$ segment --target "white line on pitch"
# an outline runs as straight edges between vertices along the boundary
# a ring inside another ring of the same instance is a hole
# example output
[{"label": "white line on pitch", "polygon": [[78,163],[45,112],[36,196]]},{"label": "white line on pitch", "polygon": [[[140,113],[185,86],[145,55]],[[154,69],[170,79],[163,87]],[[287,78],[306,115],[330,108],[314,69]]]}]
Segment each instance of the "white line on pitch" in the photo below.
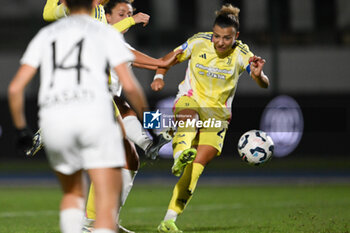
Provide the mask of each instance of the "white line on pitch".
[{"label": "white line on pitch", "polygon": [[28,217],[42,215],[58,215],[58,210],[45,210],[43,211],[30,211],[12,212],[0,212],[0,218],[4,218],[19,217]]}]

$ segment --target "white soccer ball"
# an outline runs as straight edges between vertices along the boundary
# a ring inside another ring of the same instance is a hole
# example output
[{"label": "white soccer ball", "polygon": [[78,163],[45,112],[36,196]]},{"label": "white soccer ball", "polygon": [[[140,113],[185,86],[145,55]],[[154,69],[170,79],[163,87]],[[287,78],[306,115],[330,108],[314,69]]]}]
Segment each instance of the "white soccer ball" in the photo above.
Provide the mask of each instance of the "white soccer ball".
[{"label": "white soccer ball", "polygon": [[238,143],[238,150],[239,154],[243,161],[247,162],[251,165],[255,165],[257,166],[265,163],[269,161],[273,154],[274,148],[274,144],[271,137],[266,134],[266,132],[259,130],[250,130],[242,135]]}]

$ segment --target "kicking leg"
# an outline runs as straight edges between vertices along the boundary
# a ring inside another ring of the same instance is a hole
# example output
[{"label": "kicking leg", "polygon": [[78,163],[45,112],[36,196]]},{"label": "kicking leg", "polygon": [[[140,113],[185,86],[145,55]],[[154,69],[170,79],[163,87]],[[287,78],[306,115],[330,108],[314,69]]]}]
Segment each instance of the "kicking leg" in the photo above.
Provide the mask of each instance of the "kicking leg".
[{"label": "kicking leg", "polygon": [[[176,176],[180,176],[187,164],[192,163],[196,156],[197,152],[194,148],[191,147],[193,141],[196,137],[197,131],[196,127],[178,127],[178,128],[173,140],[173,145],[174,163],[172,167],[172,173]],[[194,110],[186,109],[179,112],[178,115],[187,117],[177,117],[177,120],[185,122],[188,120],[198,120],[199,118],[198,113]]]},{"label": "kicking leg", "polygon": [[207,145],[199,145],[197,149],[197,155],[194,161],[186,166],[184,172],[178,182],[174,188],[172,197],[169,204],[167,212],[164,219],[158,227],[158,232],[168,232],[181,233],[182,231],[178,229],[175,223],[177,218],[184,210],[190,201],[195,189],[199,178],[203,171],[205,166],[216,156],[218,151],[214,147]]}]

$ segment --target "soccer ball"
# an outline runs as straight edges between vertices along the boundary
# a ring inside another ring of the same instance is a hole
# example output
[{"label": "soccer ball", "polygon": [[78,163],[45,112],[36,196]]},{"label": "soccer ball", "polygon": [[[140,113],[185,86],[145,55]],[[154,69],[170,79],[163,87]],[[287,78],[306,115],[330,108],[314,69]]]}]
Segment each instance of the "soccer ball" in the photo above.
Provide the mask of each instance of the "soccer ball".
[{"label": "soccer ball", "polygon": [[274,144],[270,136],[267,135],[266,132],[259,130],[250,130],[242,135],[238,143],[238,150],[239,154],[243,161],[256,166],[263,164],[269,161],[273,154],[274,148]]}]

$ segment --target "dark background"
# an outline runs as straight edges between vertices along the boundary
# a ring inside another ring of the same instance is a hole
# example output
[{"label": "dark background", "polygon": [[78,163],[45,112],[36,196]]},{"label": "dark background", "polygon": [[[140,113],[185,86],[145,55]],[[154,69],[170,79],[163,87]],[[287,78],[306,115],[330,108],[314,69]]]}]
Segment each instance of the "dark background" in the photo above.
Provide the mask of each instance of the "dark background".
[{"label": "dark background", "polygon": [[[347,160],[350,154],[349,143],[350,136],[349,123],[350,85],[349,67],[350,43],[350,1],[346,0],[254,0],[230,1],[208,0],[135,0],[134,5],[136,12],[140,11],[152,15],[148,27],[137,25],[130,29],[125,38],[133,47],[154,57],[161,57],[185,41],[194,34],[201,31],[210,31],[215,16],[214,12],[224,3],[231,3],[240,8],[240,39],[247,44],[254,53],[266,59],[265,73],[270,77],[271,85],[268,90],[261,89],[245,74],[241,77],[233,104],[233,116],[230,128],[226,138],[222,159],[229,158],[238,159],[236,147],[239,136],[246,131],[259,128],[262,113],[267,104],[277,95],[288,95],[294,98],[300,106],[304,116],[304,134],[298,146],[284,161],[288,161],[292,158],[299,161],[336,160]],[[14,147],[14,130],[11,122],[7,104],[7,87],[18,66],[20,58],[29,42],[39,29],[47,24],[42,20],[42,10],[46,1],[14,0],[5,2],[0,10],[0,144],[0,162],[23,160],[17,156]],[[176,96],[177,86],[183,79],[187,62],[172,68],[165,78],[167,87],[159,93],[152,92],[149,86],[155,72],[133,69],[144,89],[150,102],[154,107],[158,100],[170,96]],[[29,125],[33,130],[37,130],[37,109],[36,102],[39,79],[35,79],[27,89],[27,101],[26,110]]]}]

